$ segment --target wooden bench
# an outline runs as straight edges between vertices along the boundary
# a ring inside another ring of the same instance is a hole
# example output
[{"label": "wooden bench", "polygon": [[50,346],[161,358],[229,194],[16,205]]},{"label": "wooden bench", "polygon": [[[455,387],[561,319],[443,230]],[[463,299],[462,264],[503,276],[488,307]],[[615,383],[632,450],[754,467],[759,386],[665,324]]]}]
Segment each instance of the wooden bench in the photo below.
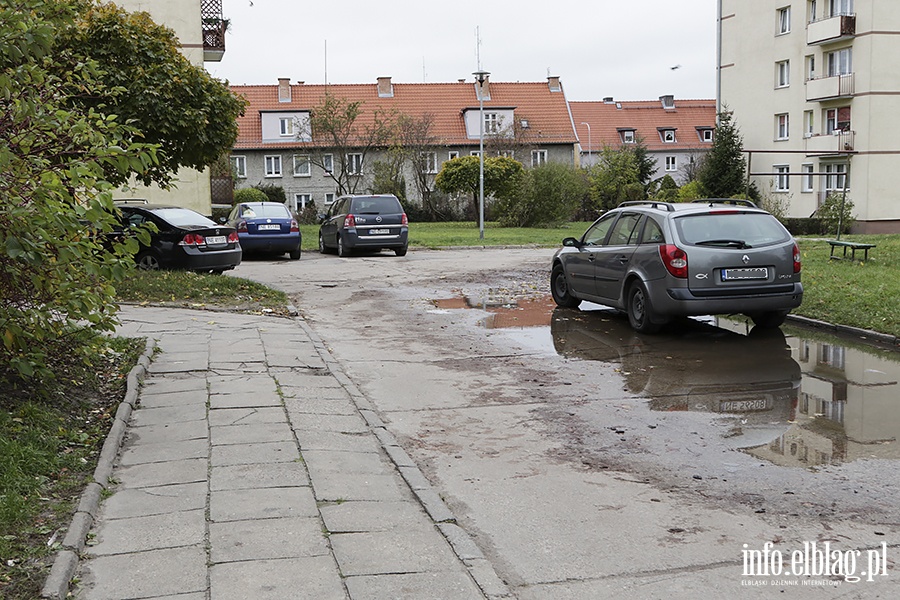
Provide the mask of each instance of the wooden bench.
[{"label": "wooden bench", "polygon": [[[864,250],[864,256],[863,261],[868,261],[868,250],[877,246],[874,244],[855,242],[851,242],[840,240],[827,240],[831,247],[830,259],[848,259],[847,254],[848,248],[851,252],[850,260],[855,260],[855,254],[856,250]],[[839,256],[835,256],[835,249],[839,247],[843,249],[843,253]]]}]

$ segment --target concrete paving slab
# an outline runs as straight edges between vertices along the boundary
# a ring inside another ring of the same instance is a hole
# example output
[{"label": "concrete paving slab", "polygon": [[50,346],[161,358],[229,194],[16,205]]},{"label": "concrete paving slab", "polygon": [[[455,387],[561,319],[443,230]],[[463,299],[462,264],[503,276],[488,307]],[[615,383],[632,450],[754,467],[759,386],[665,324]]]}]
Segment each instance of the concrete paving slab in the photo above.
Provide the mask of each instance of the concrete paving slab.
[{"label": "concrete paving slab", "polygon": [[289,404],[288,412],[291,417],[291,422],[295,430],[327,431],[360,434],[370,434],[370,428],[358,411],[345,414],[316,413],[314,417],[310,417],[308,413],[293,413]]},{"label": "concrete paving slab", "polygon": [[412,497],[399,476],[392,474],[383,475],[369,474],[361,474],[355,477],[349,477],[339,472],[330,471],[316,472],[311,471],[310,475],[315,491],[317,499],[321,501],[348,501],[352,500],[389,501],[410,500]]},{"label": "concrete paving slab", "polygon": [[327,471],[338,472],[346,474],[385,474],[391,472],[392,467],[386,457],[379,452],[373,452],[367,453],[324,450],[308,450],[303,452],[303,457],[311,473],[317,473]]},{"label": "concrete paving slab", "polygon": [[126,447],[121,454],[119,461],[121,466],[194,458],[206,458],[209,453],[209,443],[206,438],[158,443],[143,443],[139,433],[132,433],[130,437],[125,443]]},{"label": "concrete paving slab", "polygon": [[81,576],[81,590],[77,596],[78,600],[121,600],[125,598],[152,598],[161,596],[204,592],[207,588],[207,555],[204,547],[200,545],[183,548],[178,548],[96,557],[85,563]]},{"label": "concrete paving slab", "polygon": [[113,495],[104,501],[102,507],[102,516],[106,519],[112,519],[154,515],[201,509],[206,508],[207,482],[198,483],[179,484],[135,489],[115,489]]},{"label": "concrete paving slab", "polygon": [[402,528],[432,527],[433,525],[417,502],[408,501],[351,501],[320,505],[320,512],[327,531],[334,533],[387,531]]},{"label": "concrete paving slab", "polygon": [[208,371],[209,367],[208,358],[205,353],[186,353],[173,356],[164,356],[152,362],[148,371],[152,375],[156,375],[173,373],[204,372]]},{"label": "concrete paving slab", "polygon": [[322,530],[321,521],[316,517],[282,518],[260,519],[209,524],[210,559],[214,563],[254,560],[322,556],[330,556],[330,549],[326,538]]},{"label": "concrete paving slab", "polygon": [[210,600],[311,600],[346,600],[348,597],[331,556],[311,557],[271,560],[261,560],[215,564],[210,567]]},{"label": "concrete paving slab", "polygon": [[210,489],[214,491],[241,489],[253,489],[271,487],[284,487],[311,486],[305,465],[299,461],[292,462],[225,466],[212,467],[210,474]]},{"label": "concrete paving slab", "polygon": [[131,418],[130,427],[139,427],[153,425],[163,425],[194,420],[206,420],[206,409],[204,405],[198,403],[190,405],[176,405],[158,408],[145,408],[141,407],[141,410],[134,411]]},{"label": "concrete paving slab", "polygon": [[201,439],[207,439],[209,435],[208,426],[205,420],[193,420],[189,421],[129,428],[127,435],[128,439],[139,440],[142,444],[163,443]]},{"label": "concrete paving slab", "polygon": [[178,391],[151,394],[147,393],[141,393],[139,406],[142,408],[159,408],[184,406],[205,407],[208,400],[208,395],[204,385],[202,389]]},{"label": "concrete paving slab", "polygon": [[368,600],[471,600],[485,597],[467,572],[428,572],[426,573],[410,573],[367,576],[351,576],[345,580],[351,598],[364,598]]},{"label": "concrete paving slab", "polygon": [[209,504],[210,518],[212,522],[238,521],[252,519],[263,519],[281,517],[318,517],[318,511],[312,489],[308,487],[286,487],[280,488],[245,489],[235,490],[221,490],[210,492]]},{"label": "concrete paving slab", "polygon": [[181,394],[190,395],[189,392],[207,392],[206,374],[192,374],[181,377],[149,377],[144,380],[140,393],[142,401],[145,396],[151,398],[158,396],[169,394]]},{"label": "concrete paving slab", "polygon": [[204,458],[176,460],[159,463],[138,464],[130,466],[121,466],[115,470],[113,478],[123,488],[135,488],[152,487],[199,482],[207,481],[208,459]]},{"label": "concrete paving slab", "polygon": [[209,413],[209,426],[215,426],[264,423],[281,423],[285,422],[285,414],[284,409],[280,406],[262,407],[219,409],[211,409]]},{"label": "concrete paving slab", "polygon": [[244,408],[267,407],[278,407],[282,406],[282,401],[279,395],[273,391],[270,391],[257,393],[211,394],[209,400],[210,409]]},{"label": "concrete paving slab", "polygon": [[328,370],[323,369],[316,372],[302,372],[294,370],[287,371],[283,370],[277,372],[276,376],[281,386],[292,387],[307,387],[312,389],[335,388],[342,388],[341,384],[333,378]]},{"label": "concrete paving slab", "polygon": [[272,442],[270,443],[248,444],[237,446],[212,446],[210,453],[210,463],[212,467],[247,464],[260,464],[296,461],[300,459],[300,454],[295,442]]},{"label": "concrete paving slab", "polygon": [[359,412],[356,406],[352,402],[349,395],[342,389],[323,389],[323,395],[333,391],[335,397],[331,398],[318,394],[314,389],[305,395],[297,395],[295,392],[297,388],[283,387],[284,404],[292,418],[299,423],[312,421],[306,415],[312,414],[317,415],[355,415]]},{"label": "concrete paving slab", "polygon": [[267,393],[274,393],[277,391],[274,380],[269,375],[250,375],[248,376],[211,376],[208,378],[209,386],[209,391],[211,395],[232,395],[237,394],[254,396],[255,395]]},{"label": "concrete paving slab", "polygon": [[218,426],[210,427],[210,437],[212,445],[225,445],[274,442],[292,442],[294,437],[290,427],[285,423],[259,423],[255,424],[245,424]]},{"label": "concrete paving slab", "polygon": [[380,447],[375,437],[367,433],[355,433],[298,429],[294,432],[302,450],[326,450],[352,452],[362,452],[373,453],[378,451]]},{"label": "concrete paving slab", "polygon": [[435,529],[427,530],[417,529],[413,531],[398,529],[386,531],[359,533],[334,533],[329,537],[337,561],[344,576],[406,573],[421,572],[442,572],[459,570],[459,563],[446,541]]},{"label": "concrete paving slab", "polygon": [[194,510],[141,517],[114,519],[105,519],[96,530],[96,536],[93,543],[86,548],[90,554],[97,556],[138,552],[158,549],[182,547],[203,544],[206,533],[206,518],[204,510]]}]

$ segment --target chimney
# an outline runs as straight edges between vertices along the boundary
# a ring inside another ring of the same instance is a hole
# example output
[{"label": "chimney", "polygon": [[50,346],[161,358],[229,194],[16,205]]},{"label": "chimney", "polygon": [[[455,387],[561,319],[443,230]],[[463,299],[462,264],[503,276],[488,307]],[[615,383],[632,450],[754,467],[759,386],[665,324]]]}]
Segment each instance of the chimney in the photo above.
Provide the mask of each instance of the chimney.
[{"label": "chimney", "polygon": [[673,95],[665,95],[659,97],[663,108],[669,110],[675,108],[675,103]]},{"label": "chimney", "polygon": [[549,88],[551,92],[558,92],[562,91],[560,77],[556,76],[548,76],[548,82]]},{"label": "chimney", "polygon": [[278,78],[278,101],[284,103],[291,102],[291,93],[290,78]]},{"label": "chimney", "polygon": [[490,99],[490,91],[489,74],[484,73],[481,85],[479,87],[479,82],[476,78],[475,85],[476,97],[482,100],[489,101]]},{"label": "chimney", "polygon": [[377,84],[378,96],[385,98],[393,97],[393,90],[391,81],[391,77],[377,77]]}]

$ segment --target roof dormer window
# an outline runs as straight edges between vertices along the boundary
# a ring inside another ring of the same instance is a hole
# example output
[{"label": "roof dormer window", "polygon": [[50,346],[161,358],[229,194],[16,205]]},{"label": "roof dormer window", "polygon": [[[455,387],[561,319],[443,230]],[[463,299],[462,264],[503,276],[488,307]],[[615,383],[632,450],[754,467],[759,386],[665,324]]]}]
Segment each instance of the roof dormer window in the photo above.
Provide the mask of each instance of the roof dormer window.
[{"label": "roof dormer window", "polygon": [[661,139],[663,143],[675,143],[676,141],[675,129],[660,129],[659,131]]},{"label": "roof dormer window", "polygon": [[629,144],[635,143],[635,130],[631,129],[623,129],[619,132],[621,137],[622,143]]}]

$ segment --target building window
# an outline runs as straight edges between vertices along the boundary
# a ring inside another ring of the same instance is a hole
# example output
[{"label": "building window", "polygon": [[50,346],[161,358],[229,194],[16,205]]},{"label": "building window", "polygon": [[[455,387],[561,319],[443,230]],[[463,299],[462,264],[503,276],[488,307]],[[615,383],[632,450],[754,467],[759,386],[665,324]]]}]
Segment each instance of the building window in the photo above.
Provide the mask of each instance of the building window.
[{"label": "building window", "polygon": [[362,154],[355,153],[353,154],[347,154],[347,162],[348,174],[353,175],[362,175]]},{"label": "building window", "polygon": [[324,196],[325,201],[324,199],[325,205],[331,206],[330,205],[334,203],[335,198],[335,194],[333,193],[326,193]]},{"label": "building window", "polygon": [[827,0],[827,5],[828,17],[832,17],[846,15],[853,15],[853,0]]},{"label": "building window", "polygon": [[294,119],[291,117],[284,118],[279,118],[280,134],[283,137],[292,136],[294,133]]},{"label": "building window", "polygon": [[621,133],[623,143],[635,143],[635,134],[634,130],[623,130]]},{"label": "building window", "polygon": [[479,156],[481,155],[481,151],[477,150],[474,150],[470,152],[471,157],[472,156]]},{"label": "building window", "polygon": [[851,127],[850,120],[851,108],[849,106],[837,108],[826,109],[824,117],[825,123],[825,134],[832,134],[835,132],[845,132],[850,131]]},{"label": "building window", "polygon": [[432,174],[437,172],[437,154],[434,152],[427,152],[422,154],[422,160],[423,172]]},{"label": "building window", "polygon": [[804,119],[803,124],[804,130],[804,137],[811,137],[814,133],[814,113],[811,109],[807,111],[804,111]]},{"label": "building window", "polygon": [[707,128],[699,130],[701,141],[710,143],[713,142],[713,138],[714,130],[712,129]]},{"label": "building window", "polygon": [[334,169],[333,168],[333,155],[327,154],[322,156],[322,166],[324,171],[329,174],[333,173]]},{"label": "building window", "polygon": [[307,177],[311,176],[311,165],[309,155],[293,155],[293,175],[296,177]]},{"label": "building window", "polygon": [[294,194],[294,204],[293,208],[295,212],[302,212],[312,201],[311,194]]},{"label": "building window", "polygon": [[825,188],[826,192],[832,192],[843,191],[846,184],[849,189],[849,182],[846,175],[847,167],[846,163],[825,164]]},{"label": "building window", "polygon": [[532,167],[536,167],[543,164],[547,163],[547,150],[532,150],[531,155]]},{"label": "building window", "polygon": [[790,62],[786,60],[787,61],[781,61],[776,63],[776,88],[782,88],[790,86]]},{"label": "building window", "polygon": [[661,139],[665,143],[675,143],[676,139],[675,134],[675,130],[671,129],[660,130]]},{"label": "building window", "polygon": [[828,77],[833,77],[852,73],[852,52],[851,48],[846,48],[825,54],[827,73]]},{"label": "building window", "polygon": [[787,113],[776,115],[776,140],[785,140],[789,139],[789,116]]},{"label": "building window", "polygon": [[814,178],[814,165],[810,164],[803,164],[801,167],[802,176],[801,177],[801,192],[808,193],[813,192]]},{"label": "building window", "polygon": [[807,81],[815,79],[815,55],[809,55],[805,57],[806,73],[806,79]]},{"label": "building window", "polygon": [[789,192],[789,175],[790,167],[786,165],[777,165],[773,167],[776,174],[775,179],[775,192]]},{"label": "building window", "polygon": [[677,171],[677,156],[665,156],[665,172],[672,172]]},{"label": "building window", "polygon": [[807,5],[807,19],[808,23],[812,23],[816,21],[817,17],[817,0],[808,0]]},{"label": "building window", "polygon": [[778,35],[790,33],[791,27],[791,9],[789,5],[788,7],[780,8],[777,12],[778,21],[777,26]]},{"label": "building window", "polygon": [[458,151],[449,151],[448,154],[448,160],[452,160],[458,158],[459,158],[460,154]]},{"label": "building window", "polygon": [[498,113],[484,113],[484,134],[498,134],[500,129],[499,125],[500,119]]},{"label": "building window", "polygon": [[246,160],[246,156],[231,156],[231,164],[234,177],[239,178],[247,178]]},{"label": "building window", "polygon": [[265,177],[280,177],[282,174],[281,155],[267,155],[265,158]]}]

